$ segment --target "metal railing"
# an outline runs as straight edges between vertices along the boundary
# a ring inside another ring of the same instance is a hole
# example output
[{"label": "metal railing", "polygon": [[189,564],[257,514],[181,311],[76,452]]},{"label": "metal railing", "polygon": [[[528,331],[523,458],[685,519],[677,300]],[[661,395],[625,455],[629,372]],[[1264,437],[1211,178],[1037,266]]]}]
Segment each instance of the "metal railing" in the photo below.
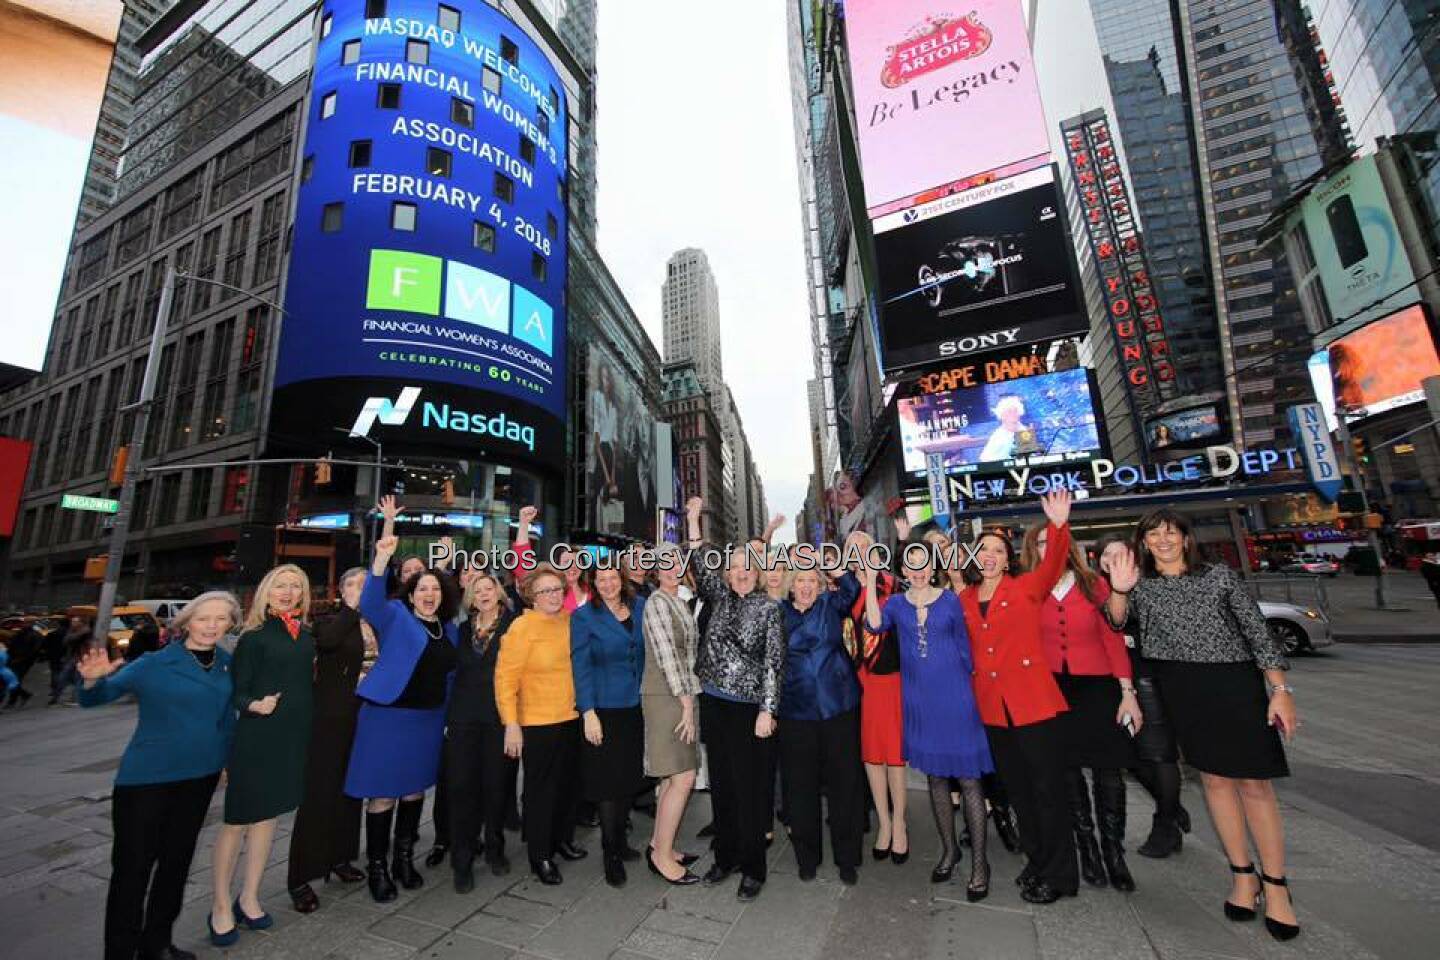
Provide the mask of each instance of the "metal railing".
[{"label": "metal railing", "polygon": [[1245,581],[1246,587],[1255,599],[1289,603],[1304,607],[1313,607],[1329,618],[1329,597],[1324,577],[1313,575],[1274,575],[1258,574]]}]

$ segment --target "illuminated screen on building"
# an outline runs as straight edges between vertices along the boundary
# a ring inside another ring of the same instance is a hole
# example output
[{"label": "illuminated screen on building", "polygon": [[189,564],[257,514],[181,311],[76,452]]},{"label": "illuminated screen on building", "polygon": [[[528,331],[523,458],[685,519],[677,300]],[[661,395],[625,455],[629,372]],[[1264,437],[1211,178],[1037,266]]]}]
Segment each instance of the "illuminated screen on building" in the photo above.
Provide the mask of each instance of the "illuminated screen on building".
[{"label": "illuminated screen on building", "polygon": [[964,188],[969,178],[992,172],[1002,176],[1048,162],[1049,144],[1021,0],[970,0],[962,5],[937,4],[931,0],[848,0],[844,5],[845,31],[867,208],[873,217]]},{"label": "illuminated screen on building", "polygon": [[383,442],[386,452],[446,448],[560,467],[564,459],[567,116],[561,79],[543,51],[514,23],[481,0],[388,0],[381,16],[367,18],[365,0],[338,0],[323,5],[307,123],[271,420],[272,438],[281,445],[333,438],[336,426]]},{"label": "illuminated screen on building", "polygon": [[1440,365],[1435,340],[1423,307],[1417,305],[1366,325],[1329,344],[1329,367],[1334,381],[1334,400],[1337,410],[1353,421],[1424,400],[1423,380],[1440,374]]},{"label": "illuminated screen on building", "polygon": [[1102,453],[1102,437],[1095,411],[1095,394],[1090,371],[1082,366],[1045,374],[897,400],[899,430],[905,471],[915,473],[926,470],[926,454],[940,453],[947,474],[1088,460]]}]

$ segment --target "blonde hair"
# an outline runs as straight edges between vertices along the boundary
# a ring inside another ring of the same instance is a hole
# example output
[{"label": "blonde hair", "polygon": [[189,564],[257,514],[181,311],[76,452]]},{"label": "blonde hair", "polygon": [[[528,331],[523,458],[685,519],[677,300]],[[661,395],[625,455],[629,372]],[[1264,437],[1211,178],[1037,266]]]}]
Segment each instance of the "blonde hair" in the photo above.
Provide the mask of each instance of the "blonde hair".
[{"label": "blonde hair", "polygon": [[203,593],[189,601],[172,620],[171,629],[180,633],[186,630],[191,619],[195,616],[202,605],[212,602],[220,602],[226,604],[232,629],[240,624],[242,617],[241,605],[235,596],[227,591],[216,590]]},{"label": "blonde hair", "polygon": [[816,581],[816,585],[819,592],[823,593],[826,588],[826,579],[818,568],[808,568],[796,570],[790,573],[787,578],[786,588],[787,592],[803,577],[808,576],[813,576]]},{"label": "blonde hair", "polygon": [[464,589],[461,611],[463,615],[468,615],[476,609],[478,586],[482,581],[489,581],[495,584],[498,593],[500,607],[505,610],[512,610],[512,601],[508,592],[497,576],[487,570],[475,572]]},{"label": "blonde hair", "polygon": [[301,582],[301,602],[297,617],[302,621],[308,621],[311,607],[311,591],[309,579],[301,568],[294,564],[282,564],[271,569],[262,579],[256,589],[250,608],[243,625],[246,630],[254,629],[263,625],[268,611],[268,595],[276,580],[285,573],[294,574]]}]

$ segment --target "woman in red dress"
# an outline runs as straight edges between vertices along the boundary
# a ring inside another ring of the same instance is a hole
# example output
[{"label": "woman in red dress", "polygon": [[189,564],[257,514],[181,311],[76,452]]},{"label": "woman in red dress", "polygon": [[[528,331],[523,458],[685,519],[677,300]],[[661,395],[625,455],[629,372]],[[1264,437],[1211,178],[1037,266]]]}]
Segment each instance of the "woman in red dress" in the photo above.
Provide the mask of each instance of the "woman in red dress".
[{"label": "woman in red dress", "polygon": [[[903,753],[902,697],[899,653],[893,632],[871,632],[864,622],[865,600],[863,593],[852,606],[853,653],[862,690],[861,711],[861,754],[879,825],[871,855],[877,860],[892,859],[897,865],[906,862],[909,852],[906,818],[906,763]],[[870,535],[858,530],[845,539],[845,555],[853,572],[859,569],[858,559],[874,544]],[[883,570],[876,578],[877,598],[881,604],[898,588],[896,578]]]}]

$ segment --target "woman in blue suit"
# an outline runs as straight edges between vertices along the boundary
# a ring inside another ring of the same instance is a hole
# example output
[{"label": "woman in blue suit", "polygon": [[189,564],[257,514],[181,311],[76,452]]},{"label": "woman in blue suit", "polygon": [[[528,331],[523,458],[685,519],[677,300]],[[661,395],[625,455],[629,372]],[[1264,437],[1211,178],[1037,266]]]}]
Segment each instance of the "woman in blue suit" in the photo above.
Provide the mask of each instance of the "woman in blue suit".
[{"label": "woman in blue suit", "polygon": [[139,722],[121,761],[112,792],[113,847],[105,925],[106,960],[194,957],[171,943],[196,842],[229,751],[235,720],[230,656],[215,644],[242,619],[239,604],[232,594],[215,590],[190,601],[174,620],[174,629],[186,636],[127,665],[110,661],[104,648],[90,648],[76,666],[83,683],[77,699],[83,707],[96,707],[133,693],[139,704]]},{"label": "woman in blue suit", "polygon": [[[367,877],[372,898],[382,903],[396,898],[395,880],[409,890],[423,886],[423,880],[412,862],[425,791],[436,784],[444,739],[446,704],[457,659],[458,630],[453,621],[461,600],[453,580],[434,569],[421,571],[403,583],[397,599],[387,599],[384,575],[398,543],[388,526],[377,544],[371,572],[360,595],[359,612],[375,631],[380,654],[369,674],[359,683],[356,693],[362,699],[345,785],[346,795],[366,799]],[[394,829],[394,857],[387,871],[392,822]]]},{"label": "woman in blue suit", "polygon": [[640,687],[646,658],[642,626],[644,598],[634,595],[631,582],[614,566],[596,571],[592,599],[576,609],[571,618],[571,659],[577,710],[581,713],[585,743],[580,754],[585,799],[597,803],[601,823],[605,882],[614,887],[624,886],[627,878],[623,861],[640,859],[626,841],[625,826],[632,799],[643,787],[644,720],[640,705]]},{"label": "woman in blue suit", "polygon": [[780,603],[788,646],[779,707],[778,735],[783,795],[800,879],[813,880],[822,857],[821,794],[827,799],[832,851],[843,884],[852,885],[858,881],[863,829],[862,766],[860,751],[860,685],[844,643],[844,626],[860,593],[860,585],[853,573],[845,573],[829,591],[818,569],[800,569],[791,578],[790,597]]}]

